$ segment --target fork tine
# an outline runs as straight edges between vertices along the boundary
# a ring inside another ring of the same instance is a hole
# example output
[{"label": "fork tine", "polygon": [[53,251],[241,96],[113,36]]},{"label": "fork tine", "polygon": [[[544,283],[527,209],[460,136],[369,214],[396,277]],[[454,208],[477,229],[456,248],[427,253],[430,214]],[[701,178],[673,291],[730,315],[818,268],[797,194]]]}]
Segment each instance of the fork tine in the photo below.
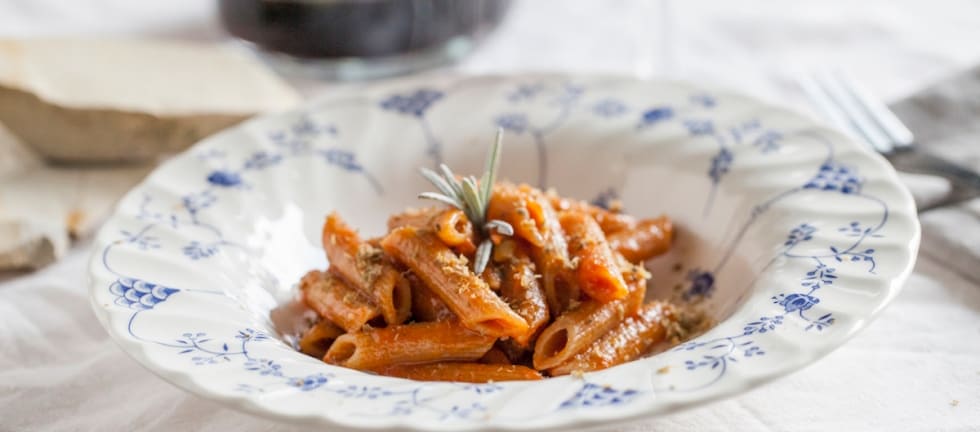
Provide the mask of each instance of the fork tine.
[{"label": "fork tine", "polygon": [[876,151],[886,154],[893,150],[893,145],[889,136],[887,136],[855,99],[845,89],[841,82],[833,75],[828,72],[824,72],[815,76],[816,81],[824,90],[859,132]]},{"label": "fork tine", "polygon": [[871,143],[864,134],[848,116],[838,102],[832,98],[826,86],[817,80],[816,73],[812,73],[798,78],[798,82],[810,100],[812,104],[816,106],[823,117],[834,125],[838,127],[841,131],[869,147],[873,150],[878,151]]},{"label": "fork tine", "polygon": [[914,135],[888,107],[881,100],[876,98],[845,70],[837,70],[835,74],[844,87],[858,103],[862,105],[868,114],[892,140],[896,148],[903,148],[911,146],[914,141]]},{"label": "fork tine", "polygon": [[798,83],[810,101],[819,111],[822,116],[831,123],[843,131],[854,136],[856,138],[861,138],[860,134],[836,105],[834,101],[830,99],[829,95],[818,85],[812,76],[808,75],[803,75],[797,78]]}]

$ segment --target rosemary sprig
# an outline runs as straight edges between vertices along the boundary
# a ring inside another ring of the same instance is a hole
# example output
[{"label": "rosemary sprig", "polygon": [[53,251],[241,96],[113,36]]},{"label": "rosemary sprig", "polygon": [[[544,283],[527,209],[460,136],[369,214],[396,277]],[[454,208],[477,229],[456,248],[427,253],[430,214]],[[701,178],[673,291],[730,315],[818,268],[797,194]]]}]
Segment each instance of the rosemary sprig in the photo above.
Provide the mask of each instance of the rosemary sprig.
[{"label": "rosemary sprig", "polygon": [[463,211],[472,225],[478,229],[483,239],[477,248],[474,261],[474,271],[478,274],[482,273],[488,264],[492,253],[493,243],[490,238],[490,232],[494,231],[501,235],[510,236],[514,233],[513,227],[505,221],[497,220],[487,220],[487,213],[501,153],[503,130],[498,128],[495,141],[489,150],[484,172],[479,181],[474,176],[468,176],[458,179],[449,167],[444,164],[439,165],[440,173],[423,167],[420,174],[436,187],[439,192],[424,192],[418,195],[419,198],[439,201]]}]

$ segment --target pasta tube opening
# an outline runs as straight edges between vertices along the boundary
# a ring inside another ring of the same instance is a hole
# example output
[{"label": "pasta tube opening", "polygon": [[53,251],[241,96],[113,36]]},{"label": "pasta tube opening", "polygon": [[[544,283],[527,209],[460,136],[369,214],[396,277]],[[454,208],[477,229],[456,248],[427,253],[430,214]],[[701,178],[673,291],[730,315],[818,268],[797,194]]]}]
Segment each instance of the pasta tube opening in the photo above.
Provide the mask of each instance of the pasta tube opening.
[{"label": "pasta tube opening", "polygon": [[357,352],[357,344],[349,338],[343,336],[335,341],[325,355],[324,360],[330,363],[341,364],[348,362]]},{"label": "pasta tube opening", "polygon": [[562,351],[566,349],[568,342],[568,330],[563,328],[547,335],[541,338],[541,342],[539,344],[539,349],[543,355],[551,357],[558,356]]},{"label": "pasta tube opening", "polygon": [[411,283],[406,279],[402,277],[398,277],[397,282],[393,285],[391,295],[391,300],[394,307],[396,319],[398,323],[404,322],[411,314],[412,304]]}]

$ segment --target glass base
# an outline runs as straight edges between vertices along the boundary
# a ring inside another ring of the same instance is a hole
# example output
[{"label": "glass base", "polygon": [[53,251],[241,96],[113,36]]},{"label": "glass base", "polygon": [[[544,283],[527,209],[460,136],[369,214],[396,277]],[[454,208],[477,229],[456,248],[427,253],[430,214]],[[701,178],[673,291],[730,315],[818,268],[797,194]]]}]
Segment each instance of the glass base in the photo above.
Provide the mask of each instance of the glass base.
[{"label": "glass base", "polygon": [[261,60],[279,73],[287,77],[324,80],[352,81],[377,79],[407,74],[451,64],[461,59],[472,51],[476,43],[473,36],[458,36],[437,47],[399,55],[383,57],[314,58],[302,58],[263,49],[253,44],[244,41]]}]

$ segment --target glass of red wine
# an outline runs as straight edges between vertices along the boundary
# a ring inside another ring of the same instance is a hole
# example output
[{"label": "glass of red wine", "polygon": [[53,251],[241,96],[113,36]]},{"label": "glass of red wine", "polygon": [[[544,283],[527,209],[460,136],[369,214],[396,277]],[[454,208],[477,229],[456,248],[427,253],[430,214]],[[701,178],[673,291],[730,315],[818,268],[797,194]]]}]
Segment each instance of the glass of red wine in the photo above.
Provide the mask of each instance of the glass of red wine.
[{"label": "glass of red wine", "polygon": [[451,63],[466,55],[482,37],[489,33],[503,19],[511,0],[218,0],[221,22],[230,33],[254,46],[275,66],[286,73],[332,79],[367,79],[404,74]]}]

